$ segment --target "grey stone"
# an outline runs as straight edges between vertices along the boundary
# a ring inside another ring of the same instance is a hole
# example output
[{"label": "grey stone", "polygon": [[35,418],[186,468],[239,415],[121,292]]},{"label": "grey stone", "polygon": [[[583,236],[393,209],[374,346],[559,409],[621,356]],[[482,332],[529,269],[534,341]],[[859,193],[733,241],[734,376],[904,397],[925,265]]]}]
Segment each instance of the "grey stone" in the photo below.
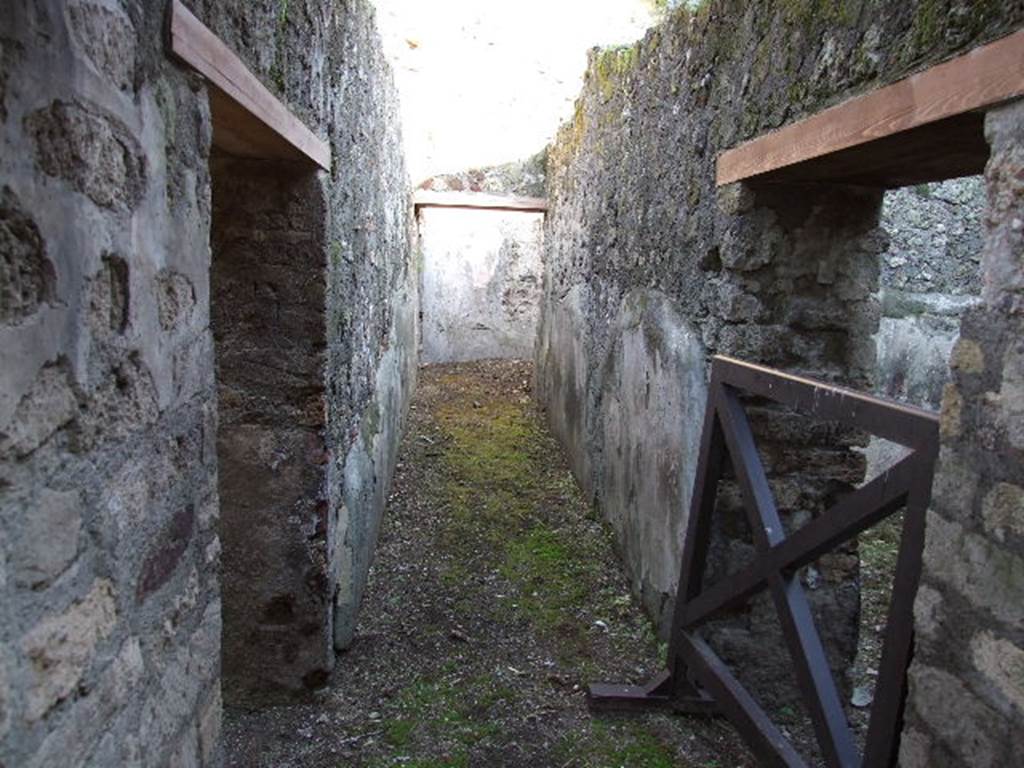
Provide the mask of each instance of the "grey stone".
[{"label": "grey stone", "polygon": [[917,712],[933,734],[940,734],[939,740],[955,754],[958,764],[989,768],[1003,765],[999,756],[1001,749],[997,714],[974,696],[959,679],[942,670],[915,664],[910,673],[913,700],[928,704]]},{"label": "grey stone", "polygon": [[969,599],[976,608],[990,611],[998,620],[1014,625],[1020,621],[1020,606],[1024,600],[1024,557],[980,535],[967,531],[958,523],[946,520],[938,514],[931,514],[928,519],[925,550],[930,574],[950,586]]},{"label": "grey stone", "polygon": [[81,525],[81,501],[78,492],[60,492],[45,488],[40,491],[28,510],[15,547],[12,551],[11,564],[16,583],[33,588],[38,588],[51,582],[62,573],[77,555]]},{"label": "grey stone", "polygon": [[143,194],[146,182],[146,171],[141,148],[127,127],[115,117],[101,113],[97,108],[87,108],[77,104],[56,101],[49,107],[29,115],[25,120],[25,128],[34,140],[37,163],[46,174],[63,179],[78,191],[86,195],[101,207],[123,209],[133,208]]},{"label": "grey stone", "polygon": [[24,456],[34,451],[48,439],[53,433],[73,420],[77,414],[77,399],[69,381],[64,365],[46,365],[39,373],[31,388],[20,401],[10,423],[0,436],[0,453],[11,452],[18,456]]},{"label": "grey stone", "polygon": [[[881,224],[889,233],[890,241],[882,268],[882,283],[913,294],[939,293],[950,298],[978,293],[977,266],[973,258],[980,255],[983,243],[982,212],[985,205],[984,183],[980,177],[969,177],[893,190],[885,194]],[[931,280],[925,278],[926,273],[931,273]]]}]

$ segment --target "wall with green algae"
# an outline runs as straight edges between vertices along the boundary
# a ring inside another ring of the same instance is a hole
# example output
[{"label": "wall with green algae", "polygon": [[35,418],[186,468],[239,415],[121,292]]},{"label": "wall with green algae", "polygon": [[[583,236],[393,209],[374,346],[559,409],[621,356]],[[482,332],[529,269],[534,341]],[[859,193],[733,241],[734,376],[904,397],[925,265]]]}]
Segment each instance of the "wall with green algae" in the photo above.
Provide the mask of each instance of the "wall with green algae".
[{"label": "wall with green algae", "polygon": [[[706,355],[724,353],[860,388],[871,388],[875,369],[872,335],[878,327],[878,258],[888,240],[878,224],[881,190],[858,188],[715,188],[714,163],[721,150],[1010,33],[1024,25],[1024,4],[935,0],[908,2],[797,0],[753,3],[711,0],[692,12],[680,9],[631,49],[593,53],[575,113],[549,151],[549,213],[545,232],[548,269],[537,350],[538,391],[582,485],[612,523],[633,517],[644,522],[624,527],[626,564],[645,603],[663,622],[670,613],[675,581],[648,579],[650,549],[630,556],[629,539],[640,525],[688,510],[687,489],[665,495],[669,511],[639,513],[609,492],[607,479],[623,460],[605,425],[606,401],[621,396],[613,376],[627,297],[645,292],[668,299],[686,326],[697,330]],[[860,480],[864,468],[853,449],[857,436],[829,434],[818,442],[797,425],[784,423],[762,441],[762,451],[786,525],[799,524]],[[856,551],[849,547],[804,577],[835,670],[842,676],[856,642],[858,602]],[[716,648],[770,700],[789,664],[775,637],[770,607],[757,603],[715,634]],[[721,528],[711,566],[719,575],[750,555],[729,492],[717,514]],[[679,469],[640,463],[627,470],[665,487]],[[645,365],[651,376],[663,371],[663,361],[652,355]],[[639,409],[627,415],[641,422],[651,416]]]}]

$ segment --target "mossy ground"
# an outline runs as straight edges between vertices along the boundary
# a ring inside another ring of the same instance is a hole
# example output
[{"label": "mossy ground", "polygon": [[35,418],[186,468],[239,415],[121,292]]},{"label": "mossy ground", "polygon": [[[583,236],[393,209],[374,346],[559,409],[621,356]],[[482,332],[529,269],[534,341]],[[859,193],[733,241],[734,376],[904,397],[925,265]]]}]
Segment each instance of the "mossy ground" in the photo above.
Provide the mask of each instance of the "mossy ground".
[{"label": "mossy ground", "polygon": [[664,656],[650,625],[632,599],[607,532],[577,488],[560,451],[532,403],[530,365],[511,361],[423,368],[355,644],[341,657],[335,678],[316,702],[260,712],[228,712],[229,765],[460,768],[495,766],[579,768],[660,768],[664,766],[745,766],[755,764],[726,721],[666,716],[596,717],[586,710],[584,688],[594,678],[639,683],[658,669]]}]

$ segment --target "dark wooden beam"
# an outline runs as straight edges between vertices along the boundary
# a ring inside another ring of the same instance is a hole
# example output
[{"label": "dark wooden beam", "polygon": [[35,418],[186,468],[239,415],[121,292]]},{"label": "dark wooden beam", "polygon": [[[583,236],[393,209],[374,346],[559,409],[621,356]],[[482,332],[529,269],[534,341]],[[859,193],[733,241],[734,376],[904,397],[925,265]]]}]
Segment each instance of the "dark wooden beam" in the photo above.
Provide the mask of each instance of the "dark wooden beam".
[{"label": "dark wooden beam", "polygon": [[274,96],[232,51],[178,0],[172,0],[170,12],[170,46],[173,54],[204,76],[209,81],[214,145],[228,153],[239,156],[312,162],[324,170],[329,170],[331,165],[331,150],[329,144],[318,137],[278,99]]},{"label": "dark wooden beam", "polygon": [[470,209],[482,209],[545,213],[548,207],[546,198],[494,195],[471,192],[437,192],[426,190],[419,190],[414,193],[413,200],[416,209],[427,207],[440,207]]},{"label": "dark wooden beam", "polygon": [[1024,29],[990,44],[875,91],[850,100],[721,153],[717,163],[717,182],[719,186],[739,181],[792,182],[839,182],[891,187],[981,173],[988,158],[988,148],[983,135],[983,116],[979,111],[1024,95]]}]

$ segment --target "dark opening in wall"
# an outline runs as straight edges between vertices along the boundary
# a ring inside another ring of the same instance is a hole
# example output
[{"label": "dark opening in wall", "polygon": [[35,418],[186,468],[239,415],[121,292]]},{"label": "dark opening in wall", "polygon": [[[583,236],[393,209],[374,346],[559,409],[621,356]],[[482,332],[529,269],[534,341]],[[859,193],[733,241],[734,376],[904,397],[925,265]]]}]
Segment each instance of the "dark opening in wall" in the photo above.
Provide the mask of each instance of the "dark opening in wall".
[{"label": "dark opening in wall", "polygon": [[[950,376],[949,360],[959,335],[963,314],[980,304],[980,263],[983,240],[982,219],[986,205],[983,177],[972,176],[894,189],[885,193],[880,224],[889,236],[889,247],[880,259],[879,327],[875,337],[877,356],[876,394],[937,412]],[[861,586],[861,613],[858,655],[852,671],[855,708],[864,709],[872,700],[880,662],[881,634],[890,600],[903,514],[899,513],[860,536]],[[905,455],[905,448],[874,437],[865,448],[868,479],[879,475]]]},{"label": "dark opening in wall", "polygon": [[213,189],[211,312],[215,343],[219,410],[218,454],[223,556],[223,670],[226,695],[304,690],[306,681],[324,679],[333,665],[326,525],[315,525],[317,509],[322,509],[326,470],[324,456],[325,198],[315,171],[307,165],[215,155],[211,162]]}]

